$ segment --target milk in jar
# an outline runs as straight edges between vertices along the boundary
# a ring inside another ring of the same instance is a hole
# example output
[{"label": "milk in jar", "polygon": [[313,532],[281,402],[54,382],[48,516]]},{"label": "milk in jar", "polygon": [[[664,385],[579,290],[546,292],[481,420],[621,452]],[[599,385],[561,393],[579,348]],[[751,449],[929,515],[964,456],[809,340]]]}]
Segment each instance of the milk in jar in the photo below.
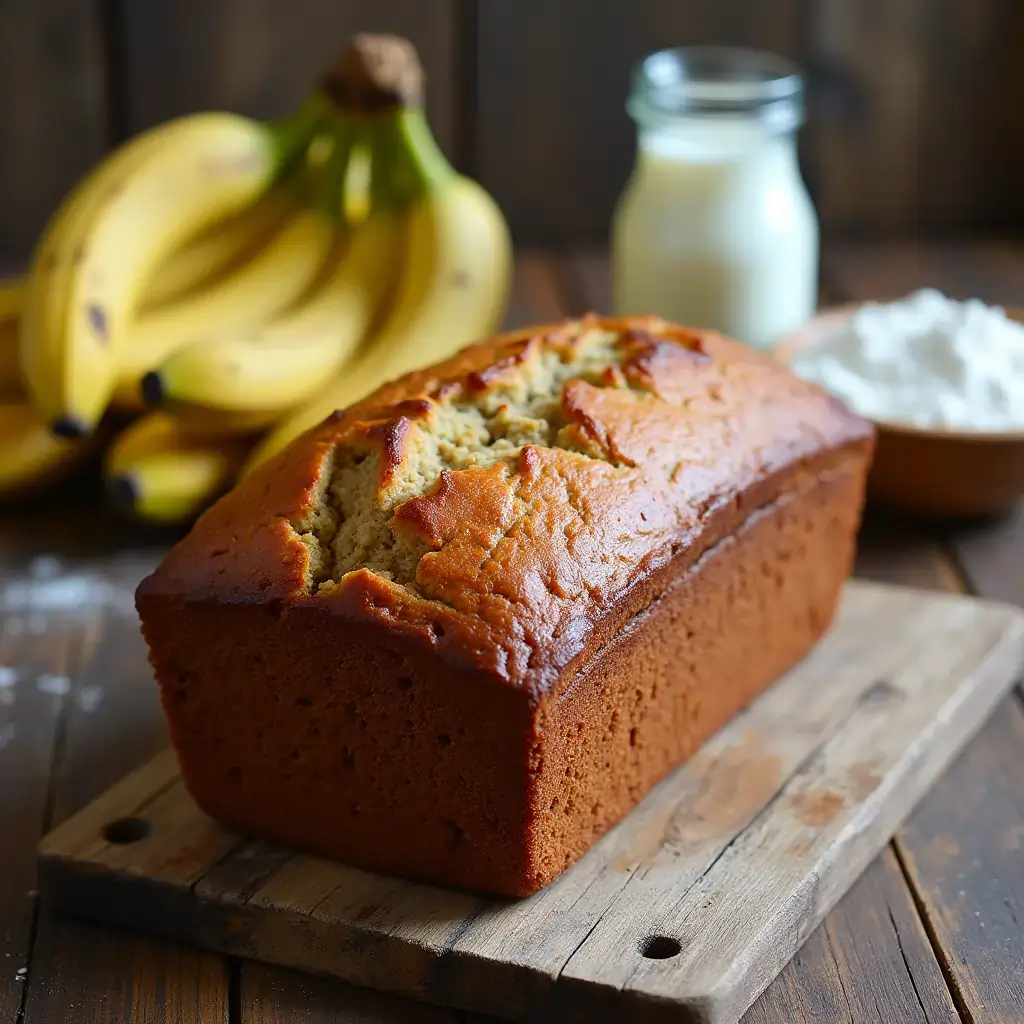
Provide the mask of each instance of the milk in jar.
[{"label": "milk in jar", "polygon": [[653,313],[687,325],[714,328],[759,347],[767,347],[808,319],[816,306],[819,233],[816,214],[799,171],[794,137],[803,117],[801,77],[786,60],[756,51],[698,47],[663,51],[646,58],[636,74],[628,108],[638,127],[638,153],[633,173],[615,213],[612,230],[614,311],[622,315]]}]

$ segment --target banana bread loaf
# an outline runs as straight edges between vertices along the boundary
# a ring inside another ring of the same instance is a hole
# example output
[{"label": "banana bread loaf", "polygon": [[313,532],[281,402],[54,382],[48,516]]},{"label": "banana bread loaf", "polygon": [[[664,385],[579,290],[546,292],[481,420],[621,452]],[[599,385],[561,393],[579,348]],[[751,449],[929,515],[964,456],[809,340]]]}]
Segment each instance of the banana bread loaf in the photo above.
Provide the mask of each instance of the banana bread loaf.
[{"label": "banana bread loaf", "polygon": [[186,784],[203,810],[230,827],[365,867],[508,896],[526,895],[551,881],[636,804],[653,785],[807,651],[828,625],[852,557],[873,437],[870,426],[826,394],[736,342],[647,318],[588,318],[509,334],[465,350],[443,365],[401,379],[307,433],[209,510],[138,591],[137,603]]}]

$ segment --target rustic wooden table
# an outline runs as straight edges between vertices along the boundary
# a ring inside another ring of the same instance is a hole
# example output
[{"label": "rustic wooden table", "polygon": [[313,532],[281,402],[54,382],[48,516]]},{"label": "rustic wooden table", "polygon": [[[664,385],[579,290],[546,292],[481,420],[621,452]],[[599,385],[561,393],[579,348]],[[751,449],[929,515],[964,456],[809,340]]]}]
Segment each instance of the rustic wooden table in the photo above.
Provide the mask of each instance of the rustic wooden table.
[{"label": "rustic wooden table", "polygon": [[[171,538],[125,530],[84,502],[50,510],[22,509],[0,515],[0,947],[0,1024],[175,1021],[186,1024],[468,1021],[467,1015],[54,916],[36,894],[35,845],[40,835],[167,743],[130,601],[135,582],[154,564]],[[744,1019],[749,1024],[867,1022],[1017,1022],[1024,1019],[1024,693],[1011,696]],[[856,573],[864,577],[928,588],[964,591],[1024,605],[1024,506],[999,522],[954,527],[906,522],[871,512],[864,528]],[[1024,246],[985,244],[834,247],[825,260],[822,295],[828,301],[897,294],[924,283],[1006,304],[1024,305]],[[521,324],[606,305],[608,266],[602,255],[524,253],[518,264],[510,322]]]}]

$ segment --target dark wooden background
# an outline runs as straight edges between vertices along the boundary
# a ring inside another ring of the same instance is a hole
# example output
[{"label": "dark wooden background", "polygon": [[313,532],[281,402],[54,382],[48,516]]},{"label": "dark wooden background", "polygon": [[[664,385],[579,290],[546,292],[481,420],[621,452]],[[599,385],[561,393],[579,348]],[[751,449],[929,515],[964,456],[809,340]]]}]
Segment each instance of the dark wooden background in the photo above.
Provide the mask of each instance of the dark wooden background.
[{"label": "dark wooden background", "polygon": [[479,177],[502,203],[519,242],[565,245],[601,241],[632,158],[633,133],[623,108],[630,66],[643,54],[659,47],[687,43],[736,43],[770,48],[797,59],[808,71],[813,117],[801,140],[804,167],[827,233],[878,237],[1010,234],[1024,226],[1024,1],[1015,0],[367,0],[0,0],[0,258],[21,259],[68,184],[112,143],[156,121],[198,108],[222,107],[259,115],[279,114],[295,106],[325,60],[356,30],[389,30],[409,35],[419,48],[429,76],[430,110],[436,133],[459,167]]}]

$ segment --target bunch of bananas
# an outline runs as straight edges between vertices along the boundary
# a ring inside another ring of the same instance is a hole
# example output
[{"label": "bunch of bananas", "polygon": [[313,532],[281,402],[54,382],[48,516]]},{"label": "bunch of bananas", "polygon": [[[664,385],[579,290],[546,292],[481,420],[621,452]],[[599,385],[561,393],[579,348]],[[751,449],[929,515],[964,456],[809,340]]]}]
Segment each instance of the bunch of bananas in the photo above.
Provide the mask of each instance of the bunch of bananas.
[{"label": "bunch of bananas", "polygon": [[224,112],[190,115],[152,129],[122,145],[79,182],[50,219],[25,279],[0,285],[0,496],[19,494],[70,474],[113,431],[103,462],[107,493],[115,507],[156,522],[187,522],[246,472],[338,408],[346,407],[389,379],[441,359],[500,325],[511,277],[511,244],[501,212],[480,185],[456,173],[435,144],[422,108],[422,73],[412,44],[397,37],[357,36],[320,87],[290,119],[268,124]]}]

